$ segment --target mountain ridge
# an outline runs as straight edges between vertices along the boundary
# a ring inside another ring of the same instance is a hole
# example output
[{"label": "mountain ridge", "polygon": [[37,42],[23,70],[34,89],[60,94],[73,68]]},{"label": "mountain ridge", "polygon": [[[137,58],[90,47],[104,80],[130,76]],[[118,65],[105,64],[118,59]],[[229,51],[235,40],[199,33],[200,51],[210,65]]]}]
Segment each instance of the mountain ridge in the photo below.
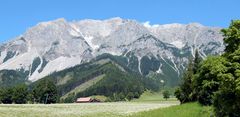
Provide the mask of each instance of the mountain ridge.
[{"label": "mountain ridge", "polygon": [[[114,18],[103,20],[92,20],[87,19],[85,20],[68,22],[62,18],[52,21],[39,23],[35,26],[30,28],[22,35],[11,41],[1,44],[0,49],[1,53],[0,60],[0,70],[12,70],[23,69],[26,71],[30,71],[27,79],[31,81],[35,81],[54,72],[62,70],[80,64],[88,62],[96,57],[105,53],[120,56],[126,56],[130,65],[134,67],[135,70],[137,65],[138,72],[143,75],[142,72],[147,73],[158,68],[158,72],[162,71],[166,66],[170,66],[178,75],[175,77],[180,77],[189,56],[194,56],[194,52],[197,48],[201,56],[206,58],[206,55],[212,55],[221,53],[223,50],[223,44],[222,37],[220,33],[220,28],[214,27],[207,27],[197,23],[183,24],[176,24],[154,25],[146,24],[133,20],[116,17]],[[149,57],[143,60],[149,61],[153,60],[158,62],[157,66],[145,67],[147,66],[142,59],[143,57]]]}]

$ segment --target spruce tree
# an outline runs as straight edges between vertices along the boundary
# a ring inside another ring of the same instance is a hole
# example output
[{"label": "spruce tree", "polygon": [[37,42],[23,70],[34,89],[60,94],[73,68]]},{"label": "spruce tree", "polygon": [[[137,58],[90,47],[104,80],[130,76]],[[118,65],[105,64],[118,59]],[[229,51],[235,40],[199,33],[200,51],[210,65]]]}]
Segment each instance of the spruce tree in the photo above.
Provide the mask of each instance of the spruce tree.
[{"label": "spruce tree", "polygon": [[175,92],[175,96],[179,99],[181,103],[184,103],[194,101],[192,98],[193,88],[193,87],[192,83],[194,74],[193,71],[193,63],[192,58],[189,58],[189,63],[186,71],[183,75],[182,80],[182,82],[179,87]]},{"label": "spruce tree", "polygon": [[197,50],[196,48],[195,53],[193,64],[193,73],[196,74],[199,67],[200,67],[200,63],[202,60],[202,58],[200,57],[198,49]]}]

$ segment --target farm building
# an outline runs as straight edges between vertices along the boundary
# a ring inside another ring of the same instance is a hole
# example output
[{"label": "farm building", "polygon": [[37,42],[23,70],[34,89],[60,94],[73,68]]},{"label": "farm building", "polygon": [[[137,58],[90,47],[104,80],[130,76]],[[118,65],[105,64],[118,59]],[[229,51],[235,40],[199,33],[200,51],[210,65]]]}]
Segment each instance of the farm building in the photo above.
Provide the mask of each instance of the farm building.
[{"label": "farm building", "polygon": [[83,103],[96,102],[100,102],[100,100],[94,98],[88,97],[80,97],[82,98],[77,98],[76,103]]}]

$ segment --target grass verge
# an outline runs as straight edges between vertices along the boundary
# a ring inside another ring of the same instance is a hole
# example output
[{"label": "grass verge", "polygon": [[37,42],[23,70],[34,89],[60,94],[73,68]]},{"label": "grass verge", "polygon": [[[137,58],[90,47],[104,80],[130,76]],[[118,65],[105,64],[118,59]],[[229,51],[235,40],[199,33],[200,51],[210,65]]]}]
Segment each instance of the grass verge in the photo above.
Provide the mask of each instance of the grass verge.
[{"label": "grass verge", "polygon": [[136,113],[130,116],[131,117],[209,117],[213,114],[212,109],[211,107],[207,106],[202,106],[198,103],[194,102],[196,103],[189,103],[175,106],[164,108],[157,109],[153,110],[147,111]]}]

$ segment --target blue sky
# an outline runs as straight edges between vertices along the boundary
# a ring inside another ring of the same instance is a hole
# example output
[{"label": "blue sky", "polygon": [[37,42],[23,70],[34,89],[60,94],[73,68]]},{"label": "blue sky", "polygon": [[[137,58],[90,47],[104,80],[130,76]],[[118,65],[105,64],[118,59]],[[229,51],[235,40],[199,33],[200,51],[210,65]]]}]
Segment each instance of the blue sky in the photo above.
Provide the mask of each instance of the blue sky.
[{"label": "blue sky", "polygon": [[6,41],[24,33],[28,28],[35,25],[39,22],[53,20],[59,18],[64,18],[69,21],[75,20],[88,19],[105,19],[113,17],[118,17],[138,20],[140,22],[150,21],[152,25],[153,24],[180,23],[198,22],[204,25],[210,26],[227,27],[232,19],[240,19],[240,0],[1,0],[0,5],[0,42]]}]

